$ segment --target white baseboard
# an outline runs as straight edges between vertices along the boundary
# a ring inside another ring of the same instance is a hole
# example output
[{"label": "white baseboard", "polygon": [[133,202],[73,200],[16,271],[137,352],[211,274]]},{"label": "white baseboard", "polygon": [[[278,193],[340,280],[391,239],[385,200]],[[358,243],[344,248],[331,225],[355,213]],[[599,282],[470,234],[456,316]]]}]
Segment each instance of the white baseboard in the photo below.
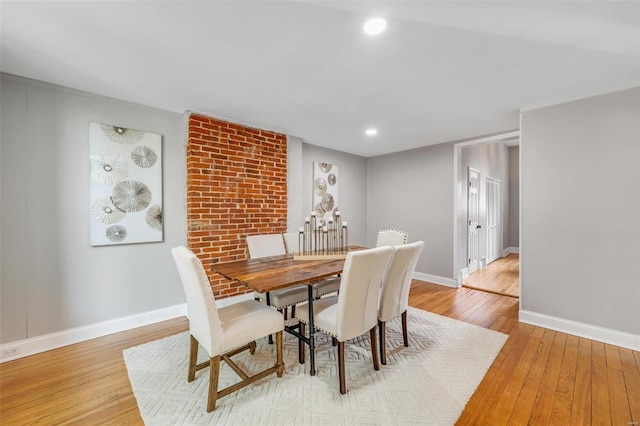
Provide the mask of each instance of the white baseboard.
[{"label": "white baseboard", "polygon": [[637,335],[629,333],[574,321],[524,310],[519,310],[519,321],[537,326],[554,330],[597,341],[630,349],[636,351],[640,351],[640,335]]},{"label": "white baseboard", "polygon": [[186,315],[186,303],[161,309],[84,326],[38,336],[0,345],[0,363],[20,358],[69,345],[119,332],[171,319]]},{"label": "white baseboard", "polygon": [[[186,303],[165,308],[111,320],[25,339],[0,345],[0,363],[5,362],[80,342],[139,327],[176,318],[187,315]],[[220,308],[239,301],[253,299],[253,293],[247,293],[242,295],[216,300],[216,306]]]},{"label": "white baseboard", "polygon": [[520,248],[518,247],[509,247],[505,249],[504,248],[502,255],[503,258],[509,254],[514,253],[519,254],[520,252]]},{"label": "white baseboard", "polygon": [[414,272],[413,277],[415,279],[446,286],[455,288],[459,288],[460,284],[454,279],[423,273],[418,272]]}]

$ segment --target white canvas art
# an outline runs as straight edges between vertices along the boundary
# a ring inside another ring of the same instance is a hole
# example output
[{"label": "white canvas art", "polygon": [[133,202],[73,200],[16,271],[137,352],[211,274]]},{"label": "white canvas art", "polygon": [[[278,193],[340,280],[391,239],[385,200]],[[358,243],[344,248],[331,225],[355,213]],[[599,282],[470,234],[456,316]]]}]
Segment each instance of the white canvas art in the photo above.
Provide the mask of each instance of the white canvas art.
[{"label": "white canvas art", "polygon": [[334,212],[339,210],[338,205],[338,166],[327,163],[314,162],[313,171],[313,210],[316,214],[318,224],[324,226],[328,223],[329,219],[333,219]]},{"label": "white canvas art", "polygon": [[97,123],[89,123],[90,183],[90,237],[92,246],[112,245],[163,241],[162,193],[162,142],[161,135],[117,126]]}]

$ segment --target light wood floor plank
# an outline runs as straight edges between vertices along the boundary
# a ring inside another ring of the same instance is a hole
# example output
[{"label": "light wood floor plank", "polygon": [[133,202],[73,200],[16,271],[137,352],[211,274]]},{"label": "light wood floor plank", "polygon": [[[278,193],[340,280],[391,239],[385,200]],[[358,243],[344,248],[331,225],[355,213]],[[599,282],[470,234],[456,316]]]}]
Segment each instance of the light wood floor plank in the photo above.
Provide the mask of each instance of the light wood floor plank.
[{"label": "light wood floor plank", "polygon": [[[611,424],[616,425],[618,424],[627,425],[632,421],[632,416],[627,395],[628,389],[627,391],[623,370],[608,368],[607,375],[608,380],[609,398],[611,417]],[[640,393],[636,395],[640,399]]]},{"label": "light wood floor plank", "polygon": [[592,409],[591,411],[592,425],[606,425],[611,424],[611,417],[609,397],[608,374],[606,363],[606,358],[604,348],[604,344],[600,342],[592,342]]},{"label": "light wood floor plank", "polygon": [[620,370],[622,369],[621,365],[620,356],[618,351],[618,347],[612,345],[606,344],[604,345],[605,349],[606,363],[607,367]]},{"label": "light wood floor plank", "polygon": [[566,341],[565,349],[559,374],[558,382],[551,411],[551,415],[549,424],[561,426],[570,424],[571,420],[571,412],[574,389],[576,377],[576,367],[578,352],[578,345],[579,339],[575,336],[568,335]]},{"label": "light wood floor plank", "polygon": [[571,425],[587,425],[591,424],[591,413],[592,399],[591,395],[592,365],[592,361],[591,340],[580,338],[579,340],[577,364],[576,365],[576,377],[574,389],[574,397],[572,403],[571,414]]},{"label": "light wood floor plank", "polygon": [[640,425],[640,370],[636,364],[633,351],[623,348],[618,348],[627,391],[632,421],[638,422]]}]

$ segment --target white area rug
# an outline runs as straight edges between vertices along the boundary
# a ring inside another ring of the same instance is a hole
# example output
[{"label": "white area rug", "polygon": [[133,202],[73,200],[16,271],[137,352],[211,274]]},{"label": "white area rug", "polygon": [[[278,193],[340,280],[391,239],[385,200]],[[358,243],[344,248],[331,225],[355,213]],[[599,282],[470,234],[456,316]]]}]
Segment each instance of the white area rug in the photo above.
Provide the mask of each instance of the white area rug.
[{"label": "white area rug", "polygon": [[[206,413],[208,369],[198,371],[195,382],[187,383],[188,333],[182,333],[125,350],[123,354],[134,393],[144,422],[148,425],[352,425],[358,424],[377,425],[453,425],[507,339],[507,335],[417,309],[408,308],[409,347],[403,347],[400,319],[390,321],[387,325],[387,365],[375,371],[372,365],[368,335],[346,343],[347,395],[340,395],[337,376],[337,350],[325,335],[317,334],[316,377],[308,375],[308,351],[306,364],[298,364],[296,338],[285,333],[284,359],[286,366],[283,378],[273,375],[218,400],[216,410]],[[233,357],[239,364],[254,371],[273,365],[275,349],[262,338],[253,356],[247,352]],[[221,388],[237,381],[235,373],[222,361]],[[205,359],[204,350],[200,349],[200,358]]]}]

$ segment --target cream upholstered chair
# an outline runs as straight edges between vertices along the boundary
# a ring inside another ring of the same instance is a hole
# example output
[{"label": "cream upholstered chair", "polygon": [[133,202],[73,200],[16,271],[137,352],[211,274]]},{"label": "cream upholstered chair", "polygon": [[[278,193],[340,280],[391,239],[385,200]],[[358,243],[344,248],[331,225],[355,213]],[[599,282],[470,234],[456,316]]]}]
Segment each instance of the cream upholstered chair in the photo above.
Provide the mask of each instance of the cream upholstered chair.
[{"label": "cream upholstered chair", "polygon": [[247,235],[246,240],[249,256],[252,258],[259,258],[282,255],[286,254],[286,252],[283,238],[281,234],[262,234],[258,235]]},{"label": "cream upholstered chair", "polygon": [[[331,277],[314,285],[314,297],[318,298],[324,295],[338,291],[340,286],[340,277]],[[299,232],[290,232],[282,234],[286,249],[286,252],[290,254],[299,250]]]},{"label": "cream upholstered chair", "polygon": [[407,319],[407,312],[409,293],[413,275],[419,257],[424,246],[423,240],[409,244],[400,245],[393,247],[393,253],[384,277],[380,293],[380,298],[378,312],[378,320],[380,343],[380,352],[382,365],[386,365],[386,322],[391,319],[400,316],[402,317],[402,325],[404,346],[408,346]]},{"label": "cream upholstered chair", "polygon": [[[172,248],[172,254],[182,282],[187,303],[190,331],[190,350],[187,382],[193,382],[196,371],[210,366],[207,413],[215,409],[217,399],[271,374],[275,372],[279,378],[283,375],[284,368],[282,353],[282,332],[284,328],[284,321],[281,314],[255,300],[248,300],[217,309],[214,296],[208,279],[200,261],[193,252],[183,246]],[[248,376],[230,357],[248,349],[253,355],[256,345],[255,340],[276,333],[276,361],[273,366],[252,376]],[[218,383],[221,359],[225,361],[243,380],[222,390],[218,390]],[[200,345],[209,354],[209,360],[197,365],[197,356]]]},{"label": "cream upholstered chair", "polygon": [[320,298],[321,296],[340,291],[339,290],[341,285],[341,276],[332,276],[314,285],[314,294],[316,298]]},{"label": "cream upholstered chair", "polygon": [[[246,237],[247,245],[250,259],[260,258],[287,254],[282,234],[263,234],[259,235],[250,235]],[[306,285],[300,285],[269,292],[269,304],[280,311],[284,311],[285,320],[287,316],[286,309],[290,306],[295,310],[295,305],[308,300],[308,289]],[[267,293],[254,292],[254,297],[258,300],[267,300]]]},{"label": "cream upholstered chair", "polygon": [[402,244],[406,244],[408,240],[408,233],[394,229],[389,229],[387,230],[382,230],[378,232],[377,237],[376,243],[376,247],[387,246],[394,246]]},{"label": "cream upholstered chair", "polygon": [[[389,246],[351,252],[346,256],[342,277],[342,285],[338,295],[317,300],[313,302],[314,326],[320,331],[331,335],[338,343],[338,365],[340,389],[341,394],[346,394],[344,342],[369,331],[374,369],[379,370],[376,336],[377,313],[380,287],[392,250]],[[305,324],[308,323],[309,313],[308,303],[299,305],[296,316],[299,320],[301,333],[304,334]],[[303,345],[299,349],[303,355]]]}]

